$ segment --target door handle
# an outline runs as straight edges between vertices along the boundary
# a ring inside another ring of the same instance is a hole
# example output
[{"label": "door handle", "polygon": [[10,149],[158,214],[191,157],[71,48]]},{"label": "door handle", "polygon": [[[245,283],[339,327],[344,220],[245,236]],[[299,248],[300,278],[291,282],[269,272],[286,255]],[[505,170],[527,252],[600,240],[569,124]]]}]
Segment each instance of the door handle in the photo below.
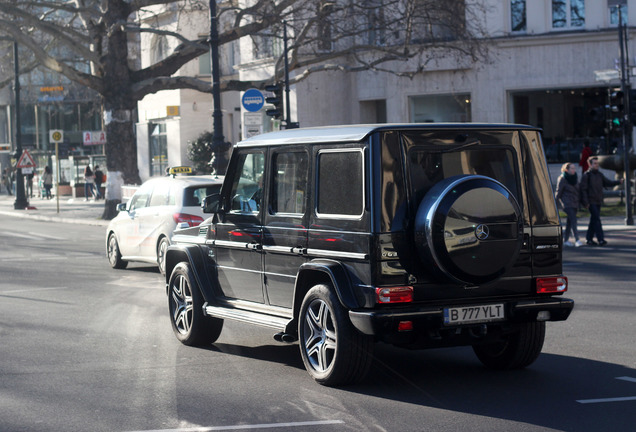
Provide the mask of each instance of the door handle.
[{"label": "door handle", "polygon": [[262,245],[258,243],[250,243],[246,245],[247,248],[253,250],[260,250],[262,249]]},{"label": "door handle", "polygon": [[307,249],[302,247],[293,247],[292,249],[291,247],[291,252],[300,255],[302,255],[306,253]]}]

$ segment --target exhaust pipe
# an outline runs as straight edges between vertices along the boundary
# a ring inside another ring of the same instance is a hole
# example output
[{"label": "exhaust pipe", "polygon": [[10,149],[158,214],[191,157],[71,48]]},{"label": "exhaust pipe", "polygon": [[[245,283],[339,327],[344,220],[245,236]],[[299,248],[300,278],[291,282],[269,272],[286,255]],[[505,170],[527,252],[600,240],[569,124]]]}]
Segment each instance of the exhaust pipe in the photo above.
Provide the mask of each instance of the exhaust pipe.
[{"label": "exhaust pipe", "polygon": [[273,337],[276,341],[284,343],[292,343],[298,340],[297,339],[296,337],[290,334],[288,334],[284,332],[278,332],[280,333],[276,333]]}]

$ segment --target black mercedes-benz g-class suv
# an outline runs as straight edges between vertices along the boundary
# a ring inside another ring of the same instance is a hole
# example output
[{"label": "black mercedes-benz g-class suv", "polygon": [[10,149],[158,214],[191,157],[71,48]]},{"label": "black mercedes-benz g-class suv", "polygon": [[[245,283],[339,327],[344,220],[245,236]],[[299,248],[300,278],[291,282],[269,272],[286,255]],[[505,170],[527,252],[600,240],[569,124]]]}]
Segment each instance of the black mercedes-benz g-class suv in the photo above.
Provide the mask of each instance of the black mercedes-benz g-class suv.
[{"label": "black mercedes-benz g-class suv", "polygon": [[482,364],[499,370],[529,366],[540,355],[545,335],[545,322],[565,320],[573,309],[573,301],[561,296],[567,289],[567,279],[563,275],[561,229],[548,174],[539,130],[528,126],[503,124],[387,124],[297,129],[260,135],[235,145],[221,192],[207,197],[203,205],[211,217],[199,226],[177,231],[167,252],[166,269],[170,316],[176,337],[186,345],[210,344],[218,338],[225,319],[273,328],[276,341],[299,342],[301,355],[309,374],[320,384],[338,385],[361,380],[369,370],[374,342],[380,341],[408,348],[424,348],[471,345]]}]

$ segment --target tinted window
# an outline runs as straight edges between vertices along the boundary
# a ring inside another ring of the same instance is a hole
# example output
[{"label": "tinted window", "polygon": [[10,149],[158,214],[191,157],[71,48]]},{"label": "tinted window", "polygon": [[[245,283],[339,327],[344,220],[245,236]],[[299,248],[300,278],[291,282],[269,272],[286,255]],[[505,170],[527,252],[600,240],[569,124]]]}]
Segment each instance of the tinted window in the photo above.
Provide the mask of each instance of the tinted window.
[{"label": "tinted window", "polygon": [[261,203],[264,167],[264,154],[259,152],[257,153],[245,153],[239,156],[238,163],[234,171],[235,177],[232,182],[230,211],[240,213],[255,213],[259,211]]},{"label": "tinted window", "polygon": [[196,187],[191,187],[184,189],[183,206],[193,206],[200,207],[203,200],[206,196],[216,193],[220,192],[220,185],[215,185]]},{"label": "tinted window", "polygon": [[294,153],[286,153],[274,155],[274,168],[273,191],[271,205],[271,209],[273,213],[288,213],[305,214],[305,198],[308,179],[307,175],[308,163],[307,153],[301,152]]},{"label": "tinted window", "polygon": [[362,151],[357,150],[353,151],[324,151],[319,153],[318,162],[318,180],[317,213],[321,214],[353,216],[362,216],[364,207],[363,156]]},{"label": "tinted window", "polygon": [[438,182],[449,177],[459,175],[481,175],[496,179],[509,189],[520,203],[514,165],[513,152],[506,148],[476,148],[460,151],[453,151],[445,153],[425,148],[414,147],[409,153],[409,167],[412,190],[415,198],[415,204],[419,203],[429,189]]}]

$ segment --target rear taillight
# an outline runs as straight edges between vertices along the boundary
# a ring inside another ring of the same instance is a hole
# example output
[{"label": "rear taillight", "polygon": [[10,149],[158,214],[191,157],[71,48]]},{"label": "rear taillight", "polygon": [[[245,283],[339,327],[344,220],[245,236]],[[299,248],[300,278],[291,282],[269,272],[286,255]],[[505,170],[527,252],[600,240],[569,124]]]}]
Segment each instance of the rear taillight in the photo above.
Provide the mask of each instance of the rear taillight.
[{"label": "rear taillight", "polygon": [[398,287],[390,287],[376,288],[377,303],[387,304],[390,303],[405,303],[413,301],[413,286],[400,286]]},{"label": "rear taillight", "polygon": [[176,224],[183,223],[183,222],[187,223],[191,227],[196,226],[203,222],[203,218],[199,216],[182,213],[174,213],[173,218]]},{"label": "rear taillight", "polygon": [[558,277],[538,278],[536,280],[536,293],[562,293],[567,291],[568,283],[567,277],[563,276]]}]

